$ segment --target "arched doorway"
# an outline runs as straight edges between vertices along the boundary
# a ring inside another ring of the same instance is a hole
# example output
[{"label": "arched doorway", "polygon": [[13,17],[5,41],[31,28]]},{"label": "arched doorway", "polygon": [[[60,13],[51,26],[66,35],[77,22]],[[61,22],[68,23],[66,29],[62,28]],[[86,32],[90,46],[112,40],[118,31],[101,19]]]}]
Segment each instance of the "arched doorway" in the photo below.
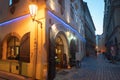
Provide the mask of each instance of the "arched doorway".
[{"label": "arched doorway", "polygon": [[64,51],[65,47],[64,49],[64,44],[62,39],[59,35],[57,38],[56,36],[55,43],[55,55],[56,69],[57,71],[63,68],[67,68],[67,57],[65,52]]},{"label": "arched doorway", "polygon": [[67,38],[64,32],[63,31],[59,31],[56,36],[55,39],[55,59],[56,67],[56,71],[58,71],[64,68],[67,68],[69,65],[69,60],[70,56],[69,51],[69,47]]},{"label": "arched doorway", "polygon": [[[62,26],[58,24],[54,24],[53,26],[49,28],[49,47],[48,62],[48,76],[49,80],[53,80],[57,71],[62,69],[63,67],[64,69],[63,62],[64,64],[63,58],[63,54],[66,54],[64,56],[66,60],[66,65],[68,65],[69,61],[69,46],[67,37],[64,31],[63,26]],[[59,58],[61,61],[62,62],[59,62]],[[57,60],[59,63],[59,64],[56,62]],[[58,55],[59,54],[61,55]],[[59,65],[60,64],[62,65]]]}]

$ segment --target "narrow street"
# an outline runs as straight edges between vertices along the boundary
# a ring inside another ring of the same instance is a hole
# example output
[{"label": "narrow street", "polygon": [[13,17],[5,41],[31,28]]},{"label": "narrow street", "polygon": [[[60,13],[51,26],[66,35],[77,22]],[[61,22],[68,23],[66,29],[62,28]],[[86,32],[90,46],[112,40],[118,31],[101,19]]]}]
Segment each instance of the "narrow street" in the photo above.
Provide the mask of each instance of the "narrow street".
[{"label": "narrow street", "polygon": [[110,63],[110,61],[108,61],[101,53],[97,58],[89,57],[84,58],[81,64],[81,68],[79,69],[73,68],[68,70],[64,70],[60,72],[58,72],[55,79],[53,80],[120,80],[120,63],[118,63],[118,62],[114,64]]}]

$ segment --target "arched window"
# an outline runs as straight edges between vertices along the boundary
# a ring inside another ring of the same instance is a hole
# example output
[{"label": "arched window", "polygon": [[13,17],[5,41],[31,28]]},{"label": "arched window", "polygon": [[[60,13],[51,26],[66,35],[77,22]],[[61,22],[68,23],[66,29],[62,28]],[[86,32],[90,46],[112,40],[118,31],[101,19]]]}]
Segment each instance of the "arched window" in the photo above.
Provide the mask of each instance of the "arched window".
[{"label": "arched window", "polygon": [[20,47],[20,42],[18,38],[14,36],[10,36],[7,40],[7,59],[14,60],[18,60],[19,59],[19,55],[20,49],[19,51]]}]

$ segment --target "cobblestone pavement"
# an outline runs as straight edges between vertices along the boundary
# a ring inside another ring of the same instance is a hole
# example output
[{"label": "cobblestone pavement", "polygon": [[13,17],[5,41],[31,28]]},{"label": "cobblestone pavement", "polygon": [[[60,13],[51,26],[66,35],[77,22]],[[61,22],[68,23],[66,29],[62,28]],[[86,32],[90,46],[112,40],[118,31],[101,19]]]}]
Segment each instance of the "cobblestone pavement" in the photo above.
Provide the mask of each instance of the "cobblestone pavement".
[{"label": "cobblestone pavement", "polygon": [[70,69],[63,70],[57,73],[57,74],[54,80],[120,80],[120,63],[116,62],[118,63],[113,64],[108,61],[101,53],[97,58],[88,57],[83,59],[82,63],[81,64],[81,68],[79,69],[74,68]]},{"label": "cobblestone pavement", "polygon": [[10,73],[2,71],[0,71],[0,80],[32,80],[32,78],[28,78],[20,75]]}]

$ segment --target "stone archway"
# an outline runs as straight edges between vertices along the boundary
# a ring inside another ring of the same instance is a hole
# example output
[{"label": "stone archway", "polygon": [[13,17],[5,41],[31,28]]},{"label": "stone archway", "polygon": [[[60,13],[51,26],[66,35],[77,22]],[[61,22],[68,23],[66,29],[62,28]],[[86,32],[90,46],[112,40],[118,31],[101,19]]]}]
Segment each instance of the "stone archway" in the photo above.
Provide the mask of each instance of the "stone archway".
[{"label": "stone archway", "polygon": [[53,24],[49,29],[48,33],[49,32],[48,36],[49,34],[49,47],[48,62],[48,76],[49,80],[53,80],[56,74],[56,61],[55,56],[56,58],[55,54],[56,56],[56,50],[55,52],[56,46],[56,40],[59,36],[61,40],[64,47],[63,50],[64,50],[63,53],[65,53],[67,57],[67,65],[69,62],[69,47],[68,40],[65,34],[64,30],[65,30],[64,26],[62,26],[59,24]]},{"label": "stone archway", "polygon": [[67,68],[69,62],[69,58],[68,45],[67,40],[65,36],[64,31],[63,33],[62,31],[58,33],[55,38],[55,58],[56,66],[56,70],[59,70],[63,68]]}]

